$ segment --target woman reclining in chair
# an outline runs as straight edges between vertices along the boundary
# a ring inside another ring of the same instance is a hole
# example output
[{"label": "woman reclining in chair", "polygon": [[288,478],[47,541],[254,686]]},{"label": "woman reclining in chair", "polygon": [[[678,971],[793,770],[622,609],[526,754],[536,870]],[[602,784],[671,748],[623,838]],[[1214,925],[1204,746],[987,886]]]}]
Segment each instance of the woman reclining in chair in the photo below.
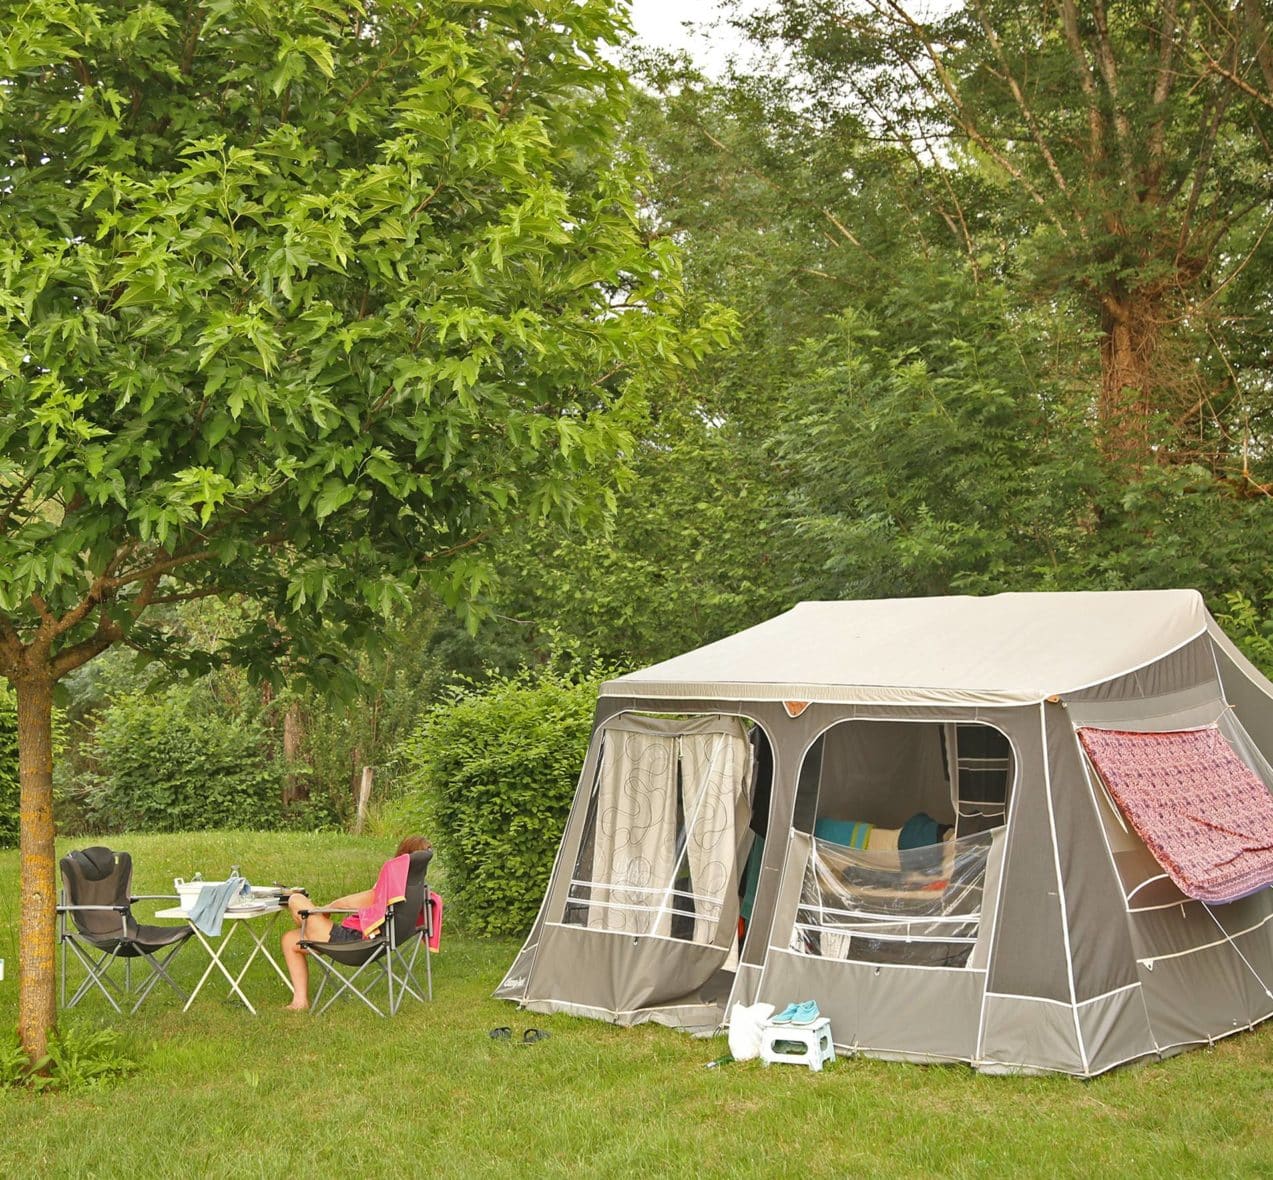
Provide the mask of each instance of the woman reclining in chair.
[{"label": "woman reclining in chair", "polygon": [[[317,911],[324,908],[358,910],[375,904],[374,889],[369,889],[336,899],[326,907],[318,907],[305,894],[295,893],[289,897],[289,909],[298,927],[283,933],[282,948],[291,979],[294,995],[286,1008],[290,1010],[304,1010],[309,1008],[308,991],[309,973],[306,950],[298,945],[302,937],[302,910],[309,912],[303,923],[305,940],[312,942],[357,942],[365,936],[358,926],[356,915],[348,915],[341,924],[335,924],[329,915]],[[392,859],[416,852],[430,851],[433,845],[422,836],[410,836],[402,840]]]}]

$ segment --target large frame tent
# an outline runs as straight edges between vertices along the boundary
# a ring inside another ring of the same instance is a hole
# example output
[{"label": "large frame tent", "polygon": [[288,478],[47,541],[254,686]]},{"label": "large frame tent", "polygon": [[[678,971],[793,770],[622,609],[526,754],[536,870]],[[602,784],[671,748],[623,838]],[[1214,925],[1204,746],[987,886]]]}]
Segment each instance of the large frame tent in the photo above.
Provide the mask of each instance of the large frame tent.
[{"label": "large frame tent", "polygon": [[568,1012],[628,1024],[652,1021],[702,1033],[722,1027],[733,1004],[817,999],[841,1051],[918,1061],[966,1061],[982,1071],[1057,1071],[1087,1077],[1137,1058],[1168,1055],[1253,1026],[1273,1013],[1273,804],[1273,686],[1227,639],[1195,591],[1171,590],[807,603],[746,631],[604,685],[578,790],[539,916],[497,993],[537,1012]]}]

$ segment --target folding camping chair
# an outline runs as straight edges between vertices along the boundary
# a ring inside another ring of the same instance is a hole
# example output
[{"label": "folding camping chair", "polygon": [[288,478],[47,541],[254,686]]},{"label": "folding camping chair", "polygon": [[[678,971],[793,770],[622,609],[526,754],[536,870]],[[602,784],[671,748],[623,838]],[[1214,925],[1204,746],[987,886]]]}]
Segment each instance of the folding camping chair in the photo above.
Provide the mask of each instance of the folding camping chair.
[{"label": "folding camping chair", "polygon": [[[356,995],[379,1015],[395,1015],[406,993],[424,1001],[413,973],[421,945],[424,949],[427,999],[432,999],[430,938],[432,934],[432,908],[428,903],[427,869],[433,854],[432,850],[410,853],[404,900],[387,907],[384,923],[375,937],[354,942],[319,942],[305,939],[305,921],[310,914],[345,914],[357,911],[327,908],[298,911],[302,919],[300,947],[311,952],[311,961],[317,963],[324,973],[312,1005],[314,1014],[324,1011],[348,990]],[[381,1009],[367,994],[383,979],[387,987],[388,1013]],[[336,988],[320,1006],[324,990],[330,980]],[[364,991],[356,985],[365,971],[370,973]]]},{"label": "folding camping chair", "polygon": [[[59,862],[64,886],[58,910],[61,951],[61,1007],[72,1008],[96,985],[117,1013],[122,1011],[111,989],[125,999],[132,996],[132,959],[144,958],[152,970],[138,990],[130,1012],[134,1014],[161,978],[184,1000],[187,994],[171,979],[167,966],[193,932],[189,926],[155,926],[138,924],[131,912],[132,903],[145,900],[179,900],[173,895],[131,895],[132,862],[130,854],[96,846],[71,852]],[[68,945],[89,972],[68,1003],[66,996]],[[124,961],[123,987],[109,973],[119,959]],[[68,914],[74,929],[68,928]]]}]

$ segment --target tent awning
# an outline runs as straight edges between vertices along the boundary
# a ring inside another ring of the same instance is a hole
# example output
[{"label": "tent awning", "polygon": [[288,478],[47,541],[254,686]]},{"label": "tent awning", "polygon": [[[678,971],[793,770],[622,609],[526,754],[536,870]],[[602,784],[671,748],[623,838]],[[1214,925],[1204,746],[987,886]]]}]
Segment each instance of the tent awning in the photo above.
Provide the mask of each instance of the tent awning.
[{"label": "tent awning", "polygon": [[1273,797],[1261,779],[1246,765],[1216,726],[1163,732],[1131,732],[1082,727],[1076,731],[1099,776],[1130,823],[1174,883],[1186,896],[1212,903],[1232,902],[1273,883]]}]

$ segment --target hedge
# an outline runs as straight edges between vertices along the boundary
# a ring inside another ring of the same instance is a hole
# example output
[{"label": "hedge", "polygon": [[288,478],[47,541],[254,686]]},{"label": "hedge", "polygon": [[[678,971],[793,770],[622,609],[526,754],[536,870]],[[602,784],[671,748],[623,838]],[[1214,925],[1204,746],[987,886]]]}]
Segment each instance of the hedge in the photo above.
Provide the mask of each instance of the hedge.
[{"label": "hedge", "polygon": [[452,698],[432,707],[399,752],[407,766],[405,782],[412,806],[399,812],[423,815],[446,875],[448,902],[467,931],[490,935],[522,934],[532,924],[547,883],[587,747],[598,684],[553,674],[524,672],[454,693]]}]

